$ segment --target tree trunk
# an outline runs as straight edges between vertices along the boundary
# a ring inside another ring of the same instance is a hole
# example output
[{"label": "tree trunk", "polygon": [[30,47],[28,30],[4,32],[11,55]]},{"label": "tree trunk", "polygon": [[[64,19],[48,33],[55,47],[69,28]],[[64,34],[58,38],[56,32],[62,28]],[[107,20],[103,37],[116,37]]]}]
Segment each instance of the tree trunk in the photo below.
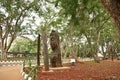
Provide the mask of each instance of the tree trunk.
[{"label": "tree trunk", "polygon": [[49,61],[48,52],[47,39],[46,35],[44,31],[42,31],[42,35],[43,45],[43,49],[44,61],[45,71],[48,71],[49,69]]},{"label": "tree trunk", "polygon": [[3,50],[2,50],[1,54],[2,52],[2,59],[5,59],[6,61],[7,57],[7,51]]},{"label": "tree trunk", "polygon": [[14,35],[12,35],[11,40],[10,38],[9,43],[7,43],[8,39],[7,41],[7,36],[6,38],[2,38],[1,41],[1,47],[2,59],[7,59],[7,53],[13,41],[15,40],[16,36]]},{"label": "tree trunk", "polygon": [[2,48],[3,44],[2,41],[3,43],[2,36],[2,27],[0,25],[0,44],[1,56],[1,60],[2,58],[3,49]]},{"label": "tree trunk", "polygon": [[103,60],[107,59],[106,58],[106,52],[104,48],[104,45],[101,45],[101,47],[103,55]]},{"label": "tree trunk", "polygon": [[68,54],[68,45],[66,48],[65,46],[64,53],[63,57],[66,58]]},{"label": "tree trunk", "polygon": [[11,39],[10,39],[8,44],[8,34],[9,28],[7,32],[6,30],[6,34],[5,32],[3,36],[3,31],[1,25],[0,27],[0,45],[1,55],[2,53],[1,59],[7,59],[7,53],[12,43],[16,37],[16,34],[12,34],[11,37]]},{"label": "tree trunk", "polygon": [[120,0],[101,0],[101,1],[104,6],[108,11],[113,19],[114,19],[115,25],[118,31],[119,35],[119,40],[120,38]]},{"label": "tree trunk", "polygon": [[4,47],[4,39],[2,37],[1,42],[1,54],[2,54],[1,58],[3,59],[7,59],[7,53]]},{"label": "tree trunk", "polygon": [[88,53],[94,57],[94,54],[92,42],[91,43],[92,38],[87,36],[85,33],[86,38],[90,48],[90,53]]},{"label": "tree trunk", "polygon": [[98,58],[99,48],[99,43],[100,35],[100,31],[96,33],[96,50],[94,55],[96,56],[94,57],[95,59],[94,58],[95,62],[99,63],[100,61],[99,56]]}]

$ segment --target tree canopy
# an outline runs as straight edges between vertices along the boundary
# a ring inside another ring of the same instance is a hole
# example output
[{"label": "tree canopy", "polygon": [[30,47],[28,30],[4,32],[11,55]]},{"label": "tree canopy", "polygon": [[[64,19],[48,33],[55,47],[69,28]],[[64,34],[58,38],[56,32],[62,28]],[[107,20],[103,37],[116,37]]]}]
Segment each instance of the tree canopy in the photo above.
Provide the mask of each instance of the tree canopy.
[{"label": "tree canopy", "polygon": [[[114,54],[119,53],[119,43],[118,34],[116,31],[115,26],[111,18],[111,15],[107,11],[102,4],[105,1],[101,0],[73,0],[41,0],[43,1],[36,0],[32,1],[28,0],[24,1],[25,0],[12,0],[8,1],[2,0],[0,2],[0,41],[2,57],[5,58],[6,56],[6,52],[10,49],[14,49],[13,45],[11,48],[11,46],[14,40],[18,44],[14,44],[15,48],[17,48],[19,43],[15,39],[19,36],[32,35],[36,36],[36,34],[40,33],[40,35],[43,30],[46,34],[47,38],[49,38],[50,31],[53,29],[59,32],[60,37],[61,45],[62,56],[65,57],[72,55],[76,57],[80,56],[81,57],[93,57],[97,56],[97,53],[101,52],[104,56],[105,57],[109,55],[110,58],[111,53],[111,49]],[[30,46],[36,46],[32,44],[36,42],[32,42],[24,40],[26,44],[29,44],[25,49],[31,52],[30,50]],[[34,48],[36,47],[31,47],[35,52]],[[49,49],[49,44],[48,47]]]}]

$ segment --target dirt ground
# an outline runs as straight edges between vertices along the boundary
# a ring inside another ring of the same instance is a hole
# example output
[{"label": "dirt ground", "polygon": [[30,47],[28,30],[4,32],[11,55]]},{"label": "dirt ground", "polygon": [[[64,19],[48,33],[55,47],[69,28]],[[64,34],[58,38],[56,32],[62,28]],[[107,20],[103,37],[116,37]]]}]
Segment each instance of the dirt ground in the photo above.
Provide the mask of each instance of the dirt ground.
[{"label": "dirt ground", "polygon": [[65,64],[62,65],[65,67],[69,67],[71,68],[65,69],[54,69],[53,72],[43,72],[39,71],[37,74],[37,80],[120,80],[120,61],[116,60],[112,61],[111,60],[107,60],[105,61],[101,61],[100,63],[96,63],[93,61],[82,62],[78,62],[75,66],[73,66],[69,63]]},{"label": "dirt ground", "polygon": [[24,80],[24,79],[20,73],[20,72],[22,68],[22,66],[7,66],[1,67],[0,65],[0,80]]}]

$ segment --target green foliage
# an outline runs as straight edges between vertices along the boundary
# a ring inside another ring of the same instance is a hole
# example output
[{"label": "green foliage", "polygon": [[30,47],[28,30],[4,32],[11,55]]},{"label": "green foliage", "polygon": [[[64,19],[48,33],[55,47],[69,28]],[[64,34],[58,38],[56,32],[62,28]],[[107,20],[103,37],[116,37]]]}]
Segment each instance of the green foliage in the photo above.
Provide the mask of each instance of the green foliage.
[{"label": "green foliage", "polygon": [[64,7],[64,13],[65,15],[69,15],[69,14],[74,16],[76,13],[76,9],[78,6],[78,0],[57,0],[61,2],[61,6]]},{"label": "green foliage", "polygon": [[35,80],[37,79],[37,67],[32,67],[34,68],[33,73],[32,79]]},{"label": "green foliage", "polygon": [[[110,43],[114,43],[115,48],[119,53],[119,49],[118,40],[118,35],[109,14],[106,11],[103,7],[99,0],[47,0],[43,1],[35,0],[31,1],[17,0],[1,0],[0,3],[0,7],[5,11],[0,11],[0,22],[2,26],[8,26],[3,29],[3,34],[8,31],[10,31],[8,33],[11,38],[15,32],[15,36],[19,35],[20,34],[26,34],[35,35],[39,33],[43,30],[44,30],[47,35],[48,39],[51,28],[59,32],[60,37],[62,45],[64,50],[68,47],[68,53],[73,53],[69,51],[72,50],[70,51],[75,50],[71,48],[74,47],[79,44],[79,50],[80,55],[90,55],[91,57],[91,54],[97,52],[97,51],[99,47],[97,46],[102,46],[106,47],[106,43],[108,42]],[[17,52],[15,51],[24,52],[28,52],[32,53],[36,52],[36,42],[27,40],[28,39],[16,39],[11,48],[10,47],[10,51],[12,51]],[[34,30],[33,27],[38,27]],[[27,24],[22,24],[24,22]],[[36,25],[36,22],[40,22],[38,23]],[[37,14],[37,19],[36,17]],[[28,21],[25,20],[27,19]],[[10,24],[9,26],[7,25]],[[100,37],[99,35],[100,32]]]},{"label": "green foliage", "polygon": [[[81,54],[89,55],[93,55],[93,53],[96,53],[99,49],[99,45],[100,47],[103,43],[104,44],[104,48],[107,41],[108,41],[112,43],[113,41],[113,39],[118,40],[118,36],[116,32],[115,28],[112,21],[111,22],[110,16],[106,11],[102,5],[99,0],[56,0],[56,2],[55,6],[58,7],[62,7],[60,11],[60,14],[63,15],[65,15],[61,17],[66,18],[67,16],[68,22],[67,27],[64,27],[62,32],[64,36],[63,40],[67,35],[66,41],[64,42],[69,42],[70,46],[72,44],[78,43],[77,44],[81,45],[81,43],[83,43],[80,39],[84,39],[85,41],[84,40],[84,45],[82,45],[83,46],[79,48],[83,49],[82,50]],[[84,49],[81,48],[86,48]],[[87,43],[87,47],[86,45]]]},{"label": "green foliage", "polygon": [[120,52],[120,43],[118,42],[116,42],[114,48],[115,46],[116,52],[117,53],[119,54]]},{"label": "green foliage", "polygon": [[10,49],[11,52],[25,52],[32,53],[36,53],[37,47],[37,46],[36,42],[32,41],[22,38],[17,38],[14,42]]}]

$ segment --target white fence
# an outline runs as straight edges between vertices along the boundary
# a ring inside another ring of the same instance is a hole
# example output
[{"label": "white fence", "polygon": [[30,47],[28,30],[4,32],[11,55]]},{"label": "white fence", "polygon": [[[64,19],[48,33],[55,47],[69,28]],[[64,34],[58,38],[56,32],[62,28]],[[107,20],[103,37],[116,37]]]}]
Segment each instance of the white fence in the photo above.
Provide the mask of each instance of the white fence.
[{"label": "white fence", "polygon": [[[23,60],[11,60],[7,61],[0,61],[0,66],[10,66],[23,65],[24,60],[23,62]],[[31,65],[37,65],[37,60],[35,59],[31,59],[33,60],[25,60],[25,64],[25,65],[29,65],[31,62]],[[88,58],[78,58],[79,61],[92,61],[94,59]],[[69,63],[70,61],[70,59],[62,59],[62,62],[65,63]],[[44,62],[42,58],[41,57],[40,64],[43,65],[44,63]],[[50,61],[49,60],[49,62],[50,62]]]},{"label": "white fence", "polygon": [[0,66],[11,66],[22,65],[23,63],[23,61],[21,60],[8,60],[10,61],[5,60],[7,61],[0,61]]}]

